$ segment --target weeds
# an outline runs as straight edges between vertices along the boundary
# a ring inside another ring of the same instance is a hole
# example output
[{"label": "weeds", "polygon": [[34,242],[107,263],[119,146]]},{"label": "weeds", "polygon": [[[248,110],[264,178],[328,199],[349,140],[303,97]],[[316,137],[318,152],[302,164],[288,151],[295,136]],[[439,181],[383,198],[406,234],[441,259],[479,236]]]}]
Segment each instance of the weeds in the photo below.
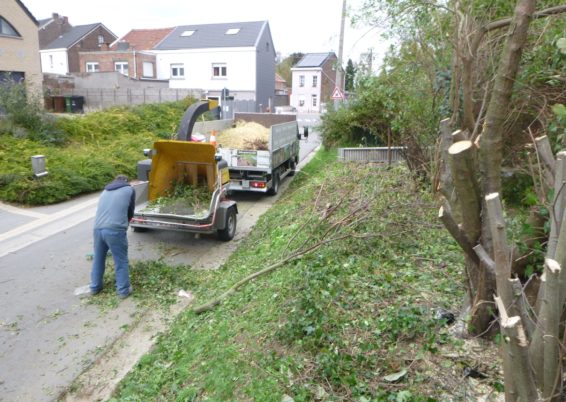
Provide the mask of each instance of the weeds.
[{"label": "weeds", "polygon": [[[330,243],[246,284],[211,311],[200,315],[187,311],[174,322],[169,332],[161,337],[153,351],[140,360],[137,366],[122,382],[113,400],[235,400],[296,401],[319,400],[426,400],[444,395],[459,395],[440,368],[438,350],[451,342],[441,322],[435,321],[434,312],[437,307],[454,310],[462,294],[460,252],[436,222],[432,201],[411,187],[407,169],[335,163],[333,153],[321,152],[294,180],[289,190],[272,209],[262,216],[249,236],[221,269],[215,272],[190,271],[192,290],[200,303],[224,292],[239,280],[330,234],[342,230],[379,235],[362,238],[351,236],[339,242]],[[366,203],[369,211],[360,215],[352,213]],[[460,374],[455,373],[454,381],[460,381]]]}]

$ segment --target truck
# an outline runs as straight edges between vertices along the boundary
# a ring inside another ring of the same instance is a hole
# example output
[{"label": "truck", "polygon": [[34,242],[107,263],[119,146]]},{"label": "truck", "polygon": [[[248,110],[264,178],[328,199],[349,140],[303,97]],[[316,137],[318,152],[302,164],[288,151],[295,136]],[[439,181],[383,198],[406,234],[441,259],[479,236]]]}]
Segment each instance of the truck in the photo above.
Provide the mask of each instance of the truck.
[{"label": "truck", "polygon": [[[233,239],[236,231],[238,210],[237,203],[227,197],[230,178],[227,164],[217,153],[214,144],[187,141],[186,136],[197,116],[210,107],[200,103],[190,107],[185,114],[180,128],[184,133],[178,133],[178,140],[161,140],[154,143],[152,149],[144,151],[151,158],[138,162],[138,179],[147,184],[147,198],[139,203],[130,222],[133,231],[162,230],[182,231],[200,234],[216,234],[220,240],[227,241]],[[175,199],[170,197],[171,192],[179,185],[183,188],[193,189],[206,197],[199,205],[182,198]],[[172,199],[173,203],[166,202]]]},{"label": "truck", "polygon": [[242,191],[265,193],[269,195],[274,195],[278,193],[280,183],[285,177],[294,175],[299,157],[299,150],[300,136],[295,115],[260,113],[235,113],[233,119],[198,122],[194,124],[193,133],[199,133],[209,137],[213,131],[220,132],[227,128],[234,126],[236,122],[241,121],[258,123],[269,129],[268,150],[255,150],[224,147],[220,141],[217,153],[227,162],[229,171],[230,181],[228,188],[229,192]]}]

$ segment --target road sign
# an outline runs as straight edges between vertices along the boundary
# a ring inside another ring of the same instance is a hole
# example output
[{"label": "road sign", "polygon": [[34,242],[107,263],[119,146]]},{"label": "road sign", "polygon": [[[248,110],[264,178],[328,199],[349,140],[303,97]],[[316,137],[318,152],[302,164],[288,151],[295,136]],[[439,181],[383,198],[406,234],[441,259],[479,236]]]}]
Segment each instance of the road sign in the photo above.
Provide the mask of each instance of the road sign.
[{"label": "road sign", "polygon": [[344,99],[344,96],[342,92],[339,87],[336,86],[332,94],[331,98],[335,100],[342,99]]}]

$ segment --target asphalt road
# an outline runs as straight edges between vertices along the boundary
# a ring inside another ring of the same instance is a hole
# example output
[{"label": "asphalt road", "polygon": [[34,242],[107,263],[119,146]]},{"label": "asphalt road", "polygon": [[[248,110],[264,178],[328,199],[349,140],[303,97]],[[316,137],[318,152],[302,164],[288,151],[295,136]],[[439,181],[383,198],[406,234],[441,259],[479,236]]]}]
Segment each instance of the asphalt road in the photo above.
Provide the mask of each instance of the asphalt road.
[{"label": "asphalt road", "polygon": [[[115,309],[105,312],[74,295],[75,290],[89,282],[92,247],[92,227],[98,194],[92,194],[56,205],[34,208],[21,208],[0,204],[0,401],[52,401],[103,351],[123,334],[125,328],[132,323],[138,310],[133,299],[126,299]],[[212,236],[195,237],[191,234],[175,232],[128,233],[130,247],[129,252],[131,260],[162,258],[170,263],[191,265],[195,268],[215,269],[220,261],[208,258],[210,249],[223,247],[226,255],[236,248],[260,216],[274,202],[274,198],[256,194],[237,193],[233,197],[239,202],[238,233],[232,242],[220,243]],[[308,141],[301,140],[300,161],[319,145],[318,137],[312,127],[316,126],[317,116],[299,115],[299,125],[310,127]]]}]

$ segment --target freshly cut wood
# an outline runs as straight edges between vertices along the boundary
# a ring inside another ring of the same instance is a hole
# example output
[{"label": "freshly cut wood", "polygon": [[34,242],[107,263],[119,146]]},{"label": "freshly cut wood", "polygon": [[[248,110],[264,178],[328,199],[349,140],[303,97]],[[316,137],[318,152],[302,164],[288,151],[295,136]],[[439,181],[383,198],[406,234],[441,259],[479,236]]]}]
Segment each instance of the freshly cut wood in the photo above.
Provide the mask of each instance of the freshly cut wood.
[{"label": "freshly cut wood", "polygon": [[546,286],[542,308],[539,317],[539,324],[543,326],[544,335],[543,340],[544,357],[543,392],[543,396],[549,400],[555,399],[554,395],[561,392],[558,388],[560,353],[559,332],[561,309],[556,301],[559,299],[560,286],[559,285],[559,276],[561,269],[559,263],[551,259],[545,259]]},{"label": "freshly cut wood", "polygon": [[453,177],[454,187],[456,192],[459,205],[459,210],[462,216],[462,222],[464,230],[469,240],[472,244],[476,244],[481,234],[481,223],[480,212],[481,208],[477,183],[475,179],[475,171],[473,163],[473,152],[475,150],[471,141],[460,141],[453,144],[448,150],[450,164]]},{"label": "freshly cut wood", "polygon": [[555,162],[550,142],[547,135],[535,138],[535,143],[537,152],[545,167],[553,174],[555,173]]},{"label": "freshly cut wood", "polygon": [[[505,357],[510,361],[512,369],[509,373],[505,373],[506,381],[506,386],[512,385],[507,380],[508,375],[512,376],[510,380],[514,386],[513,394],[506,400],[539,401],[539,397],[531,369],[528,351],[528,342],[520,316],[515,316],[509,317],[503,302],[499,297],[495,296],[494,298],[500,314],[500,324],[502,334],[507,341],[503,342],[503,346]],[[517,394],[514,394],[515,390]]]},{"label": "freshly cut wood", "polygon": [[217,143],[224,148],[231,148],[247,150],[268,150],[269,129],[258,123],[254,122],[250,122],[238,121],[234,127],[223,130],[217,137]]}]

